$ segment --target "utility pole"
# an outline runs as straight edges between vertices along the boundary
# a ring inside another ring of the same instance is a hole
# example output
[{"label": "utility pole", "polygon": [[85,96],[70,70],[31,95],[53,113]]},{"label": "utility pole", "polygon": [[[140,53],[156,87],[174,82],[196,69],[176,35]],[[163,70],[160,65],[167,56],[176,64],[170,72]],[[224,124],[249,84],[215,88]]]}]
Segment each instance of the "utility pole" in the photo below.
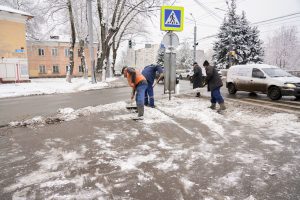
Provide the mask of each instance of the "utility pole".
[{"label": "utility pole", "polygon": [[91,63],[91,75],[93,85],[95,82],[96,84],[95,67],[95,61],[94,48],[93,35],[93,31],[92,14],[92,0],[87,0],[87,4],[88,20],[88,26],[89,44],[90,59]]},{"label": "utility pole", "polygon": [[[112,76],[112,69],[110,65],[110,50],[109,50],[106,62],[107,63],[106,70],[109,70],[107,71],[108,73],[108,77],[111,78]],[[106,18],[106,32],[107,36],[108,34],[109,26],[108,28],[109,20],[109,6],[110,2],[108,1],[107,0],[106,13],[107,17]]]},{"label": "utility pole", "polygon": [[192,17],[195,24],[194,27],[194,38],[193,53],[193,62],[196,62],[196,46],[198,45],[197,42],[197,37],[196,39],[197,35],[197,26],[196,21],[193,15],[191,14],[193,13],[190,13]]}]

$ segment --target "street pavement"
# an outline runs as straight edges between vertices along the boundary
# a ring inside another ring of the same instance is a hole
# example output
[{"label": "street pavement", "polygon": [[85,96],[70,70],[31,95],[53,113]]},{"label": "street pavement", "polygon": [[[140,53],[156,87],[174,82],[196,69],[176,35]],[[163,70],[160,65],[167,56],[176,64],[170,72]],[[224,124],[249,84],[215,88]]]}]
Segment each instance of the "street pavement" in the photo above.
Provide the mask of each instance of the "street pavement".
[{"label": "street pavement", "polygon": [[[116,81],[109,83],[111,88],[97,90],[93,90],[75,93],[58,94],[48,95],[29,96],[12,98],[6,98],[0,99],[0,127],[14,121],[20,121],[32,118],[36,116],[47,116],[56,114],[58,109],[69,107],[76,109],[82,108],[88,106],[94,106],[112,103],[120,101],[128,101],[130,97],[130,92],[131,90],[127,85],[126,79],[121,77]],[[226,98],[242,99],[250,97],[248,92],[239,92],[235,95],[229,95],[225,86],[225,81],[224,85],[221,89],[222,95]],[[180,88],[179,93],[193,92],[192,89],[192,84],[186,80],[180,80]],[[155,87],[155,94],[156,98],[162,98],[167,96],[163,94],[164,85],[161,83]],[[268,100],[267,96],[263,94],[258,94],[253,98],[263,100]],[[209,94],[206,87],[200,89],[202,94],[209,97]],[[288,102],[289,101],[294,100],[294,97],[284,97],[282,101]]]},{"label": "street pavement", "polygon": [[157,101],[157,109],[145,108],[145,120],[137,122],[130,119],[137,114],[125,109],[126,102],[118,102],[82,110],[65,112],[65,121],[49,125],[36,123],[32,126],[14,128],[8,127],[0,129],[0,199],[148,199],[162,200],[171,199],[196,199],[215,200],[234,199],[239,200],[270,199],[292,200],[300,199],[300,133],[299,116],[285,113],[279,113],[231,102],[227,102],[228,110],[221,114],[207,108],[210,104],[208,97],[196,98],[193,93],[176,96],[170,102],[166,97]]},{"label": "street pavement", "polygon": [[[97,90],[93,90],[75,93],[31,96],[11,98],[6,98],[0,99],[0,126],[8,123],[12,121],[20,121],[32,118],[36,116],[45,116],[52,115],[56,113],[58,109],[63,108],[70,107],[75,109],[82,108],[88,106],[94,106],[112,103],[120,101],[128,101],[130,98],[131,90],[126,81],[126,79],[120,77],[117,81],[111,82],[111,88]],[[192,87],[188,81],[182,80],[181,79],[180,84],[181,91],[191,90]],[[156,85],[155,90],[155,95],[159,98],[163,96],[163,84],[161,83]]]}]

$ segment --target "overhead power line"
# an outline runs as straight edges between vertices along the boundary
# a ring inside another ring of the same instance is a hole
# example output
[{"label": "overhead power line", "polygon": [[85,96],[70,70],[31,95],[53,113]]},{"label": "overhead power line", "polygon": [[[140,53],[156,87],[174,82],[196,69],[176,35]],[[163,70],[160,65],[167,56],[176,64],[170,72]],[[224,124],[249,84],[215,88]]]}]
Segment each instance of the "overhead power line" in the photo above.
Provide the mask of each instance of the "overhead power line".
[{"label": "overhead power line", "polygon": [[223,19],[221,17],[216,14],[216,13],[209,9],[206,5],[202,3],[198,0],[193,0],[201,7],[213,17],[217,20],[220,21],[218,20]]},{"label": "overhead power line", "polygon": [[297,13],[294,13],[282,16],[274,18],[273,18],[266,20],[261,21],[252,23],[252,25],[255,25],[267,22],[273,21],[278,19],[282,19],[283,18],[292,16],[300,14],[300,12],[295,12]]},{"label": "overhead power line", "polygon": [[[278,17],[273,18],[266,20],[261,21],[250,24],[252,25],[258,25],[259,23],[263,23],[272,21],[288,17],[300,14],[300,12],[295,12],[297,13],[294,13]],[[215,37],[218,35],[216,34],[212,35],[211,35],[204,37],[203,37],[198,40],[203,40]]]},{"label": "overhead power line", "polygon": [[300,20],[294,20],[292,19],[296,19],[299,17],[292,17],[294,18],[282,19],[277,21],[265,23],[263,24],[259,24],[255,26],[258,26],[260,28],[265,28],[271,26],[283,24],[288,25],[295,23],[300,21]]}]

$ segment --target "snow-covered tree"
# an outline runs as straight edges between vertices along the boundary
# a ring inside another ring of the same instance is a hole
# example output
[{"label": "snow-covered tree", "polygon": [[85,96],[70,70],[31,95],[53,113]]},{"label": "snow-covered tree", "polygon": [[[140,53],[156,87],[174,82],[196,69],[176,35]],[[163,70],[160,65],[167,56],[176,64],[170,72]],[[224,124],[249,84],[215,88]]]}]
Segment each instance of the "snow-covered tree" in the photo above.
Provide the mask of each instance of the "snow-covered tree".
[{"label": "snow-covered tree", "polygon": [[[106,76],[106,70],[107,66],[104,66],[104,61],[109,59],[110,52],[113,41],[113,37],[120,32],[122,32],[122,27],[126,26],[127,22],[131,20],[133,16],[137,16],[140,13],[147,13],[152,11],[160,5],[161,1],[159,0],[135,0],[131,1],[125,0],[118,0],[110,2],[109,1],[97,0],[97,7],[101,37],[100,44],[101,42],[100,48],[98,54],[97,64],[96,68],[103,80],[105,80]],[[106,9],[106,13],[104,12]]]},{"label": "snow-covered tree", "polygon": [[191,67],[193,63],[193,57],[192,50],[190,48],[191,45],[186,41],[182,43],[179,48],[176,52],[176,65],[181,69],[186,69],[191,68]]},{"label": "snow-covered tree", "polygon": [[242,13],[241,20],[242,41],[241,44],[240,49],[237,50],[239,56],[242,58],[239,64],[256,63],[262,63],[263,59],[264,53],[262,45],[263,44],[261,40],[259,38],[259,32],[257,28],[258,27],[251,27],[246,17],[244,10]]},{"label": "snow-covered tree", "polygon": [[236,4],[235,0],[232,0],[227,15],[224,19],[219,32],[217,36],[217,41],[215,41],[213,48],[214,52],[213,59],[214,63],[219,67],[225,67],[227,68],[234,64],[258,63],[262,62],[263,51],[261,45],[263,44],[259,38],[259,33],[256,27],[250,27],[249,23],[246,18],[244,11],[241,17],[236,12]]},{"label": "snow-covered tree", "polygon": [[158,51],[157,62],[157,64],[163,66],[164,64],[165,49],[165,48],[161,43],[161,45]]},{"label": "snow-covered tree", "polygon": [[[208,63],[212,63],[213,59],[212,61],[213,57],[213,53],[214,55],[213,49],[209,48],[211,49],[209,49],[205,51],[203,60],[206,60],[210,62]],[[197,63],[200,64],[202,66],[203,63]]]},{"label": "snow-covered tree", "polygon": [[42,7],[41,0],[34,1],[30,0],[0,0],[0,5],[8,6],[9,7],[27,12],[33,15],[35,17],[32,19],[27,21],[26,24],[26,37],[30,39],[39,39],[42,35],[43,25],[45,22],[45,18]]},{"label": "snow-covered tree", "polygon": [[278,66],[282,68],[293,70],[299,70],[300,68],[300,46],[299,39],[297,36],[297,28],[294,26],[290,27],[281,27],[279,30],[275,31],[274,35],[270,38],[266,44],[265,49],[266,54],[265,57],[265,61],[266,63]]},{"label": "snow-covered tree", "polygon": [[70,35],[70,39],[69,58],[69,67],[68,72],[66,77],[66,81],[71,83],[72,75],[73,77],[74,64],[74,60],[76,37],[75,23],[73,3],[75,2],[71,0],[44,0],[44,10],[46,13],[48,19],[51,19],[52,23],[57,25],[63,23],[68,23],[68,26],[64,25],[64,27],[68,27],[68,28]]}]

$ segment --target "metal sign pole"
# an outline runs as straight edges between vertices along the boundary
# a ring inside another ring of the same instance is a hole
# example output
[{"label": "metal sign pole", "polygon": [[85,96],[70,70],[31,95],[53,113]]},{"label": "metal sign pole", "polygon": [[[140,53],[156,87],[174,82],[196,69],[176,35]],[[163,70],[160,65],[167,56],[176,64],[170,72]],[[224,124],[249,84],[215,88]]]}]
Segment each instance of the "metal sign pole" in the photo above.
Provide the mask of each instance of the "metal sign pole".
[{"label": "metal sign pole", "polygon": [[164,37],[162,42],[168,51],[168,52],[165,53],[165,60],[164,65],[165,69],[164,72],[165,77],[164,88],[164,94],[165,94],[169,93],[169,100],[171,100],[171,95],[172,91],[176,92],[176,55],[177,54],[172,51],[179,45],[179,40],[178,36],[172,31],[181,31],[183,30],[184,20],[184,9],[183,7],[175,6],[162,6],[161,9],[161,30],[166,31],[168,31],[166,35]]},{"label": "metal sign pole", "polygon": [[169,71],[169,100],[171,100],[171,76],[172,60],[172,47],[173,49],[172,44],[173,46],[172,41],[172,31],[169,31],[170,35],[170,45],[169,49],[170,51],[169,64],[169,68],[170,66]]}]

